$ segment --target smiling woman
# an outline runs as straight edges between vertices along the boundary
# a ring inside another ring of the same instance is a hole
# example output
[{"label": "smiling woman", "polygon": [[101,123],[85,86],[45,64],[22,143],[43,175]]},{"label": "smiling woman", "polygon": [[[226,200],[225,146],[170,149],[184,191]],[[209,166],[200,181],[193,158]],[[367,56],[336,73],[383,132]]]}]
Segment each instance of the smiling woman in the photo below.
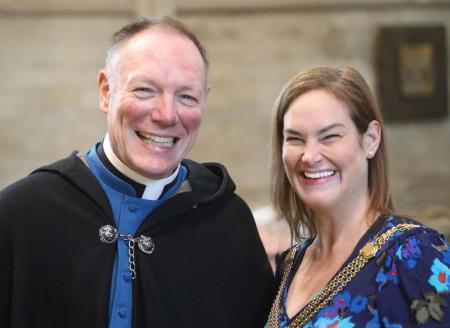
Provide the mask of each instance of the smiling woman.
[{"label": "smiling woman", "polygon": [[[322,145],[336,144],[336,139],[343,138],[337,144],[351,140],[360,144],[362,148],[353,148],[362,151],[366,151],[366,156],[369,160],[367,180],[368,196],[371,201],[371,206],[382,214],[390,214],[393,207],[387,179],[387,163],[383,127],[383,121],[377,104],[368,86],[360,74],[352,69],[334,69],[320,67],[304,71],[289,82],[283,90],[275,103],[272,138],[272,166],[275,173],[272,180],[272,194],[275,207],[286,214],[286,218],[297,238],[299,238],[300,225],[305,225],[312,234],[316,234],[316,224],[311,215],[292,188],[285,170],[284,155],[288,145],[285,139],[292,133],[297,135],[311,131],[300,131],[285,125],[285,120],[290,119],[290,124],[299,124],[303,119],[307,119],[316,126],[316,139],[321,138]],[[293,115],[295,111],[304,111],[308,116]],[[363,139],[372,144],[362,144]],[[320,101],[320,105],[315,105],[315,101]],[[306,160],[311,155],[308,150]],[[328,114],[332,115],[328,120]],[[334,121],[330,118],[339,119]]]},{"label": "smiling woman", "polygon": [[300,242],[285,253],[277,268],[279,287],[268,322],[268,327],[307,327],[338,326],[353,327],[382,326],[411,327],[419,324],[425,327],[443,327],[450,321],[449,271],[450,251],[448,242],[435,231],[411,219],[394,215],[387,176],[387,165],[382,118],[375,100],[363,77],[352,68],[337,69],[325,67],[317,67],[302,72],[287,84],[275,103],[272,145],[272,163],[274,174],[272,181],[272,197],[278,216],[286,218],[292,232]]},{"label": "smiling woman", "polygon": [[375,120],[370,123],[366,132],[361,137],[350,117],[348,110],[344,104],[327,91],[319,89],[305,93],[293,101],[284,117],[284,136],[282,157],[287,176],[291,185],[295,188],[296,193],[310,207],[317,211],[332,206],[336,209],[338,206],[347,207],[347,203],[364,201],[359,199],[366,197],[368,169],[367,159],[368,153],[374,153],[380,143],[380,132],[379,123]]}]

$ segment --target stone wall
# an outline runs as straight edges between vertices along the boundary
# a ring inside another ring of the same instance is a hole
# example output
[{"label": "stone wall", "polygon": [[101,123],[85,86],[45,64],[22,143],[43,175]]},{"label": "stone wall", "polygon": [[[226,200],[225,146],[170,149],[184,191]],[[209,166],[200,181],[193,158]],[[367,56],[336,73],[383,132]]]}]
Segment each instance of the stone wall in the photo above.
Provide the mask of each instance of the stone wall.
[{"label": "stone wall", "polygon": [[[87,150],[94,141],[102,137],[105,131],[104,116],[99,112],[96,86],[97,72],[102,68],[106,43],[110,34],[126,22],[144,14],[165,12],[174,13],[197,33],[207,48],[210,57],[212,90],[198,142],[191,154],[192,158],[202,161],[219,161],[226,164],[238,185],[238,192],[255,208],[269,203],[268,189],[269,173],[268,164],[271,106],[282,86],[298,71],[312,65],[352,65],[367,78],[370,86],[375,87],[374,53],[376,33],[380,26],[395,25],[444,25],[447,30],[447,49],[450,43],[450,1],[374,0],[357,1],[295,0],[278,1],[276,6],[269,0],[226,1],[151,1],[101,0],[95,2],[84,0],[21,0],[0,0],[0,71],[4,77],[0,80],[0,147],[2,154],[0,165],[0,188],[27,174],[34,168],[66,155],[73,149]],[[450,122],[448,118],[439,121],[387,125],[387,138],[392,167],[391,180],[399,210],[441,219],[450,217]]]}]

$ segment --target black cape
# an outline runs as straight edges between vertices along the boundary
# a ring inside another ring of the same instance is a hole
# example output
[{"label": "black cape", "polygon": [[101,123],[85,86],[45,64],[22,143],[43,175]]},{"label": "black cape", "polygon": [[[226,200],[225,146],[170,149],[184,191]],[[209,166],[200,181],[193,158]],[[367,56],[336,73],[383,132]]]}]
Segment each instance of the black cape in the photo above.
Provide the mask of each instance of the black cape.
[{"label": "black cape", "polygon": [[[185,159],[183,163],[188,169],[188,188],[177,194],[157,208],[145,219],[136,234],[151,236],[157,246],[155,253],[148,255],[136,250],[137,277],[133,284],[133,328],[148,327],[228,327],[262,327],[267,318],[273,295],[273,276],[249,208],[234,192],[235,186],[224,167],[218,164],[199,164]],[[116,253],[116,245],[102,243],[99,239],[99,228],[107,224],[115,225],[111,208],[105,193],[95,177],[77,154],[73,154],[67,158],[35,171],[29,176],[5,188],[0,194],[0,327],[29,328],[72,328],[100,328],[108,326],[109,302],[113,261]]]}]

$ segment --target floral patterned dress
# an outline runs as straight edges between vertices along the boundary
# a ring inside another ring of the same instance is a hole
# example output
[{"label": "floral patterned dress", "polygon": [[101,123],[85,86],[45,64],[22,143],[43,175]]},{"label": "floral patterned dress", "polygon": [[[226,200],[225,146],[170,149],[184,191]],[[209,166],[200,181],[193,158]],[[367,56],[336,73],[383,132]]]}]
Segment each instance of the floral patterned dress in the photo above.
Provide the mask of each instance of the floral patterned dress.
[{"label": "floral patterned dress", "polygon": [[[450,327],[450,251],[449,244],[444,237],[428,227],[420,225],[421,227],[405,231],[399,231],[385,243],[372,259],[368,261],[358,274],[347,284],[341,292],[337,295],[304,326],[310,328],[342,328],[363,327],[367,328],[386,327],[392,328],[415,327]],[[353,253],[343,266],[350,262],[358,253],[360,249],[367,241],[372,240],[395,225],[402,223],[420,224],[410,219],[392,216],[378,219],[365,235],[361,238]],[[307,240],[298,249],[294,259],[293,267],[282,294],[279,312],[279,328],[286,328],[298,314],[292,318],[288,318],[285,306],[289,285],[302,260],[304,253],[312,240]],[[281,267],[278,276],[282,274]]]}]

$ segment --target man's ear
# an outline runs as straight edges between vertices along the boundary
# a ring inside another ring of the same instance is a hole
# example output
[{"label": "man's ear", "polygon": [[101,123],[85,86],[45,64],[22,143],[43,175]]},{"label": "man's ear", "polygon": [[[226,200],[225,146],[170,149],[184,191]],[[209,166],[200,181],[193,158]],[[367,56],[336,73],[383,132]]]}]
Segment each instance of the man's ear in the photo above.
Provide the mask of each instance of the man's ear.
[{"label": "man's ear", "polygon": [[98,79],[98,88],[100,100],[100,109],[103,113],[107,113],[108,111],[110,100],[110,86],[108,82],[106,72],[104,69],[99,72]]},{"label": "man's ear", "polygon": [[203,107],[207,107],[206,106],[208,99],[211,88],[212,87],[208,84],[205,89],[204,92],[202,99]]},{"label": "man's ear", "polygon": [[363,148],[365,152],[368,159],[373,158],[378,148],[381,141],[381,127],[379,122],[375,120],[374,120],[370,122],[366,131],[363,135]]}]

